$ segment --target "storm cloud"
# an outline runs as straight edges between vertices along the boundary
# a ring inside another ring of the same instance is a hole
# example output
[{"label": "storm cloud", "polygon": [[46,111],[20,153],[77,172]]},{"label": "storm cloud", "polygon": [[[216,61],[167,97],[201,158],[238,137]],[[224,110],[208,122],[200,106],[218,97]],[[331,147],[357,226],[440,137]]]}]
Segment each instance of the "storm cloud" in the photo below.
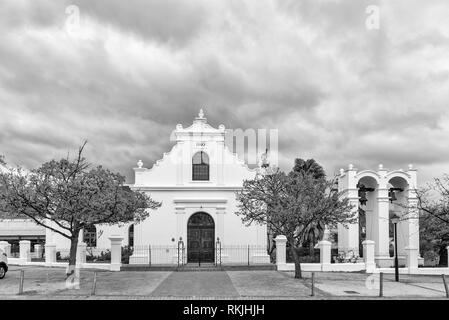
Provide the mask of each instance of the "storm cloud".
[{"label": "storm cloud", "polygon": [[[59,158],[75,152],[84,139],[88,140],[86,155],[89,160],[125,174],[132,183],[132,169],[140,158],[148,168],[171,148],[170,134],[177,123],[189,126],[201,107],[214,127],[222,123],[228,128],[279,129],[279,165],[286,170],[291,169],[295,157],[314,158],[323,165],[330,176],[351,162],[358,168],[375,168],[381,163],[389,169],[406,168],[410,162],[420,170],[420,181],[424,182],[449,170],[449,21],[449,7],[444,0],[351,1],[321,0],[292,1],[284,0],[211,1],[205,0],[95,1],[5,0],[0,11],[0,151],[8,162],[32,168],[52,158]],[[366,10],[370,4],[380,7],[380,29],[369,30],[365,23],[369,15]],[[79,13],[79,25],[74,13]]]}]

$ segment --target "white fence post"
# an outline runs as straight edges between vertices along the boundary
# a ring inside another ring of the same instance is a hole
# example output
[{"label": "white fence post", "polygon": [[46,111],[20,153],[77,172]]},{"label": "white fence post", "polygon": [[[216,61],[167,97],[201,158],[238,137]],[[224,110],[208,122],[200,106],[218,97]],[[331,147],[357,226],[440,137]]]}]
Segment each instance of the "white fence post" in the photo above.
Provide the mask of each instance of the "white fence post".
[{"label": "white fence post", "polygon": [[277,269],[280,270],[280,268],[285,268],[286,264],[286,246],[287,238],[283,235],[279,235],[273,240],[275,240],[276,246],[276,261]]},{"label": "white fence post", "polygon": [[417,270],[418,268],[418,248],[410,246],[404,248],[406,251],[406,266],[408,269],[409,273],[411,273]]},{"label": "white fence post", "polygon": [[6,254],[8,258],[11,256],[11,245],[6,241],[0,241],[0,249]]},{"label": "white fence post", "polygon": [[110,270],[113,271],[120,271],[121,265],[121,249],[123,238],[122,236],[115,235],[108,237],[111,242],[111,263]]},{"label": "white fence post", "polygon": [[368,273],[372,273],[374,272],[376,268],[375,259],[375,242],[371,240],[366,240],[362,242],[363,248],[363,256],[365,264],[366,272]]},{"label": "white fence post", "polygon": [[54,244],[46,243],[45,246],[45,261],[46,265],[50,265],[56,262],[56,245]]},{"label": "white fence post", "polygon": [[31,257],[30,253],[31,243],[29,240],[22,240],[19,242],[19,246],[20,258],[22,262],[22,263],[31,261]]},{"label": "white fence post", "polygon": [[322,271],[326,271],[329,270],[331,263],[331,249],[332,243],[328,241],[324,240],[323,240],[319,242],[320,256],[320,262]]},{"label": "white fence post", "polygon": [[83,264],[86,263],[86,250],[87,244],[83,242],[79,242],[77,246],[76,263],[76,265],[82,267]]}]

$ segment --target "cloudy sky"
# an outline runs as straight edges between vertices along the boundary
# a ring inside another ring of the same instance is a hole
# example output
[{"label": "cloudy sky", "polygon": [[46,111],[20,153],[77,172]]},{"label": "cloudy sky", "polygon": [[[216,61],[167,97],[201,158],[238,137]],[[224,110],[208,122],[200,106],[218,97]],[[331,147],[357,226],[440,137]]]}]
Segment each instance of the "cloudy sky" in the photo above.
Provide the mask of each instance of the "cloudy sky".
[{"label": "cloudy sky", "polygon": [[[353,162],[358,169],[376,168],[379,163],[390,169],[405,168],[412,162],[418,169],[422,183],[449,170],[449,7],[446,0],[352,0],[250,0],[175,0],[130,1],[110,0],[47,1],[0,0],[0,151],[8,162],[31,168],[54,157],[59,158],[74,152],[84,139],[89,140],[86,155],[90,160],[127,175],[132,183],[132,168],[140,158],[148,167],[173,145],[168,136],[177,124],[189,125],[202,106],[209,121],[214,127],[222,123],[228,128],[279,129],[280,166],[289,171],[295,157],[314,158],[331,174]],[[366,11],[369,4],[380,7],[380,28],[374,28],[372,11]]]}]

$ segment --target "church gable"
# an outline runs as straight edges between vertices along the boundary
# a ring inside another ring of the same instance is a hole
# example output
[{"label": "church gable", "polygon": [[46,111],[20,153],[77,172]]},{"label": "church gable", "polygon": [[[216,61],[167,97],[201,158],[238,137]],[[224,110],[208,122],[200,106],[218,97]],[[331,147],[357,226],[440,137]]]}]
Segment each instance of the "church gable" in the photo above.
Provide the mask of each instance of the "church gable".
[{"label": "church gable", "polygon": [[190,127],[185,128],[179,123],[174,131],[174,135],[176,139],[176,143],[170,152],[164,154],[163,158],[155,163],[151,169],[144,168],[142,163],[139,161],[138,166],[135,170],[135,186],[147,187],[156,186],[183,186],[187,187],[208,186],[241,186],[244,179],[252,179],[255,175],[257,169],[249,169],[243,160],[240,160],[236,154],[231,152],[225,145],[225,126],[221,125],[216,129],[209,125],[201,109],[198,116]]}]

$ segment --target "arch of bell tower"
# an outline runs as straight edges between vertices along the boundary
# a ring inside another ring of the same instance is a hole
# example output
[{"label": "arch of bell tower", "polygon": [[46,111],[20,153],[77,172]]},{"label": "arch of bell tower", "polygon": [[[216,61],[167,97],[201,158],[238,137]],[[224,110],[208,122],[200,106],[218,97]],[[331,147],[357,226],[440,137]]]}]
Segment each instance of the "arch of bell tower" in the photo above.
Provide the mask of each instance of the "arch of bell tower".
[{"label": "arch of bell tower", "polygon": [[406,172],[402,169],[389,171],[380,164],[376,170],[366,170],[360,171],[351,164],[345,169],[341,169],[338,178],[338,188],[349,200],[353,207],[353,214],[358,216],[362,215],[367,224],[363,227],[359,222],[347,226],[339,225],[337,229],[338,233],[338,246],[339,252],[348,252],[361,253],[361,233],[365,236],[365,240],[375,240],[375,259],[378,267],[393,267],[394,259],[390,255],[390,247],[393,242],[392,225],[390,220],[393,215],[399,216],[398,231],[398,248],[399,264],[404,265],[409,254],[412,258],[413,263],[411,267],[417,267],[419,258],[419,220],[417,206],[417,200],[415,191],[417,186],[417,170],[410,164]]}]

